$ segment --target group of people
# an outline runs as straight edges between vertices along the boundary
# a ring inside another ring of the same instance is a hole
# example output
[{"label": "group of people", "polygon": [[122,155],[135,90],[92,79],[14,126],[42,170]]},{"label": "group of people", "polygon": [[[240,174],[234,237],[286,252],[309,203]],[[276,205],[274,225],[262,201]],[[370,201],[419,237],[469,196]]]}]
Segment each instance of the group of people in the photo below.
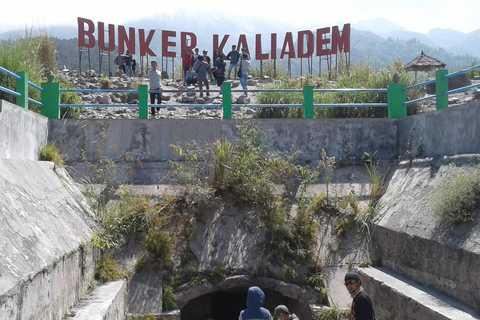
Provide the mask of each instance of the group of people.
[{"label": "group of people", "polygon": [[[295,314],[290,312],[286,305],[280,305],[275,308],[273,317],[267,309],[263,308],[263,306],[265,299],[265,295],[259,287],[254,286],[249,288],[247,295],[247,308],[240,312],[239,319],[237,320],[300,320]],[[361,280],[358,274],[354,272],[348,272],[345,276],[345,285],[353,300],[350,312],[349,320],[375,320],[375,315],[372,302],[369,296],[363,288]]]},{"label": "group of people", "polygon": [[136,65],[137,67],[136,61],[133,57],[129,52],[128,49],[125,54],[123,54],[119,53],[119,54],[115,60],[114,63],[118,68],[120,70],[129,77],[137,75],[136,74]]},{"label": "group of people", "polygon": [[194,50],[188,48],[182,59],[182,63],[184,74],[185,83],[188,85],[194,85],[198,83],[199,88],[201,92],[200,96],[203,96],[203,85],[205,85],[208,94],[209,87],[207,78],[208,76],[211,82],[215,78],[218,86],[222,89],[223,82],[225,81],[226,69],[226,64],[225,60],[230,61],[229,69],[227,79],[231,79],[232,69],[234,72],[234,78],[239,77],[243,89],[247,91],[247,86],[248,74],[250,66],[250,57],[247,52],[246,48],[242,48],[242,54],[237,50],[236,45],[232,45],[232,49],[226,56],[220,52],[220,50],[215,50],[213,57],[213,66],[207,50],[203,50],[203,55],[199,55],[199,49],[197,48]]}]

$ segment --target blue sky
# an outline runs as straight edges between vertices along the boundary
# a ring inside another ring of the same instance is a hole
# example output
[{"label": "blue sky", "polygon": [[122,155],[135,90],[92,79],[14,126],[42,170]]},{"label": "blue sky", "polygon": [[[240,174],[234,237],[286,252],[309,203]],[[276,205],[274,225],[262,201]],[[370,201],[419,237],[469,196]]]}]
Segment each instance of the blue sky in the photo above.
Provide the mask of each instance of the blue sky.
[{"label": "blue sky", "polygon": [[435,28],[453,29],[467,33],[480,28],[480,20],[478,16],[480,9],[480,0],[345,0],[334,0],[330,3],[323,0],[310,1],[300,0],[292,1],[287,4],[279,0],[274,1],[268,0],[238,2],[205,0],[195,1],[120,1],[84,0],[76,2],[70,2],[54,0],[29,0],[13,1],[2,4],[2,12],[9,12],[13,14],[3,14],[0,23],[0,33],[20,28],[41,27],[62,24],[76,26],[76,17],[83,17],[91,20],[114,24],[123,24],[128,25],[128,20],[134,20],[144,17],[154,17],[161,12],[171,12],[181,9],[191,10],[199,13],[199,19],[208,17],[208,13],[214,10],[234,14],[238,14],[239,18],[245,15],[259,15],[266,19],[280,19],[292,22],[292,26],[299,26],[314,21],[323,26],[346,23],[352,23],[353,29],[356,22],[379,17],[383,17],[408,30],[425,33]]}]

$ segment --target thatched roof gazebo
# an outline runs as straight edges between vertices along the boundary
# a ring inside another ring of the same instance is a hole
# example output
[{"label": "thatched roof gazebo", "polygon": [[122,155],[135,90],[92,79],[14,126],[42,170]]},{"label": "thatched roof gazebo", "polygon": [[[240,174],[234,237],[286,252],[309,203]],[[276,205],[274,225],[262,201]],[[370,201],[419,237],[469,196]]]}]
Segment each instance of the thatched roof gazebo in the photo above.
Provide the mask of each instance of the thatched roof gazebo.
[{"label": "thatched roof gazebo", "polygon": [[406,69],[408,71],[415,71],[415,80],[416,82],[417,75],[417,71],[427,72],[436,70],[444,68],[446,64],[436,59],[424,54],[423,49],[420,55],[408,63],[407,62]]}]

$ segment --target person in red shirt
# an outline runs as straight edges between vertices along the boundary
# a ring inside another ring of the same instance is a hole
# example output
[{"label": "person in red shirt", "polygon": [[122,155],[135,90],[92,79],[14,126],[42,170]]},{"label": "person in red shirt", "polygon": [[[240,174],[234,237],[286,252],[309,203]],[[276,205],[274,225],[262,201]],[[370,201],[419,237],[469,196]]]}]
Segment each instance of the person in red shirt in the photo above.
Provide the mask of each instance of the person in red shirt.
[{"label": "person in red shirt", "polygon": [[182,58],[183,74],[184,83],[185,83],[186,75],[186,74],[190,67],[193,67],[193,52],[191,49],[187,49],[186,52],[186,53]]}]

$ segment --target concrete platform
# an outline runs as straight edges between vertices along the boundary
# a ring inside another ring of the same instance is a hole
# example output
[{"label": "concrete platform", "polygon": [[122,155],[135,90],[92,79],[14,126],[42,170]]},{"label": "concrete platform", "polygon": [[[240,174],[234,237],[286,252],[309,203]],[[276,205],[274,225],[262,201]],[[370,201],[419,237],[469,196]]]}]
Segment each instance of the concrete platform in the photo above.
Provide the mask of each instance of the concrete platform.
[{"label": "concrete platform", "polygon": [[478,314],[471,308],[431,289],[417,284],[384,268],[358,268],[364,287],[372,299],[378,320],[409,320],[420,319],[424,320],[433,319],[437,320],[442,319],[461,320],[480,319]]},{"label": "concrete platform", "polygon": [[84,300],[76,308],[74,320],[123,320],[125,317],[125,304],[126,280],[120,280],[103,285],[97,288]]}]

